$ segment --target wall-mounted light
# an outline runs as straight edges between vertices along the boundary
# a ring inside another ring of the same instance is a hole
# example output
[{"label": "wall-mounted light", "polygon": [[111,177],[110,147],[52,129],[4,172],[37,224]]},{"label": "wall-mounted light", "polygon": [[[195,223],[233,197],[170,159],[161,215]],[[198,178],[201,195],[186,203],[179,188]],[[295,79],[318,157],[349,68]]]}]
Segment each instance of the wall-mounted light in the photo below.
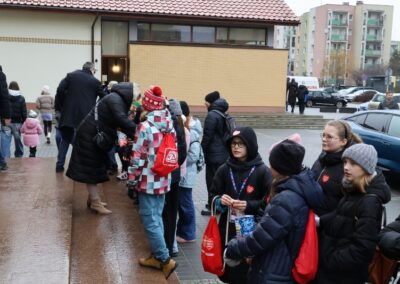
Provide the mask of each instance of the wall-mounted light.
[{"label": "wall-mounted light", "polygon": [[115,64],[112,66],[112,72],[115,73],[119,73],[121,69],[119,65]]}]

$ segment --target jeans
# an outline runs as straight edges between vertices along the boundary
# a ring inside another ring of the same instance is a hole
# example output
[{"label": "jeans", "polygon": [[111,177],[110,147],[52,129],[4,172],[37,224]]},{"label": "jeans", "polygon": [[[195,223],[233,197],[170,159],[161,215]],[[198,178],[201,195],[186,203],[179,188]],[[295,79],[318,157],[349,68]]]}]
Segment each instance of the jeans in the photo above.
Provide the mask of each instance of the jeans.
[{"label": "jeans", "polygon": [[179,219],[177,225],[177,231],[176,235],[186,240],[192,240],[196,239],[195,216],[195,210],[192,195],[192,189],[180,187],[179,190],[179,205],[178,209],[179,215]]},{"label": "jeans", "polygon": [[62,139],[61,136],[61,132],[58,127],[55,127],[56,131],[56,135],[55,137],[57,149],[59,150],[59,147]]},{"label": "jeans", "polygon": [[65,163],[66,156],[69,148],[69,145],[73,143],[74,138],[75,134],[75,129],[70,127],[63,127],[59,129],[61,133],[61,141],[58,148],[58,154],[57,159],[56,168],[63,168]]},{"label": "jeans", "polygon": [[164,209],[165,196],[164,194],[160,195],[153,195],[140,192],[138,193],[139,203],[139,214],[146,233],[147,238],[153,255],[157,259],[163,262],[167,261],[169,258],[169,252],[166,246],[164,238],[164,229],[162,217],[163,207]]},{"label": "jeans", "polygon": [[1,148],[0,150],[4,159],[5,160],[9,159],[11,155],[10,150],[11,143],[12,137],[12,133],[10,126],[3,126],[5,125],[1,126],[0,137],[1,135]]},{"label": "jeans", "polygon": [[24,151],[24,147],[22,142],[20,129],[21,129],[22,124],[20,123],[11,123],[10,127],[11,129],[11,133],[14,138],[15,149],[14,156],[17,158],[19,158],[23,156]]},{"label": "jeans", "polygon": [[116,153],[116,148],[114,145],[111,150],[107,153],[107,157],[108,157],[106,165],[107,169],[118,169],[118,166],[115,155]]},{"label": "jeans", "polygon": [[1,129],[2,129],[1,124],[0,123],[0,167],[3,167],[7,165],[6,162],[5,158],[3,154],[2,148],[3,142],[2,135],[3,137]]}]

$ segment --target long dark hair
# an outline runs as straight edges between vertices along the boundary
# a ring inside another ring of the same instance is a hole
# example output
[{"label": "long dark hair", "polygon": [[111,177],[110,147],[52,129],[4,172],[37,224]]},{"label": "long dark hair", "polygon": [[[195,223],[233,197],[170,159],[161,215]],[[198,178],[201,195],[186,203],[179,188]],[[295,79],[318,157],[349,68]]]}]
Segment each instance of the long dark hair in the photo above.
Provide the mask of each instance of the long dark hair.
[{"label": "long dark hair", "polygon": [[20,89],[18,83],[15,81],[11,81],[9,85],[9,89],[12,90],[19,91]]}]

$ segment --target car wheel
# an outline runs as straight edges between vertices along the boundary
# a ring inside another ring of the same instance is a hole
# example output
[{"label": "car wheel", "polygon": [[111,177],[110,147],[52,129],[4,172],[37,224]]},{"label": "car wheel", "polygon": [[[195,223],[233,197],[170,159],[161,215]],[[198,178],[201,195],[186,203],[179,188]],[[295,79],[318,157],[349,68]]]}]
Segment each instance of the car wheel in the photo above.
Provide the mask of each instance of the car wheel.
[{"label": "car wheel", "polygon": [[308,107],[312,107],[313,106],[313,102],[311,101],[307,101],[306,106]]},{"label": "car wheel", "polygon": [[342,108],[343,106],[343,102],[340,102],[340,101],[336,103],[336,107],[338,108]]}]

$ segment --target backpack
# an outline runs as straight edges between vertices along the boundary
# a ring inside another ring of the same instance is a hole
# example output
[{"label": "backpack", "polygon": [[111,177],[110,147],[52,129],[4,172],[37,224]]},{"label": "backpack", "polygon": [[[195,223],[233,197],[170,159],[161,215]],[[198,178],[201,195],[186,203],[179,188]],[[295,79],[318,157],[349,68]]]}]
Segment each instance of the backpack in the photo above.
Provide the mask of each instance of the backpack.
[{"label": "backpack", "polygon": [[226,113],[222,113],[221,111],[217,110],[211,110],[214,112],[218,114],[224,118],[225,125],[224,130],[223,137],[222,137],[224,142],[225,142],[231,137],[234,130],[237,127],[235,118],[231,117],[230,115]]},{"label": "backpack", "polygon": [[157,152],[155,161],[153,166],[152,171],[159,176],[165,177],[175,169],[179,168],[178,159],[178,152],[177,147],[175,143],[175,140],[171,133],[165,133],[162,140],[159,148]]},{"label": "backpack", "polygon": [[295,281],[300,284],[304,284],[308,283],[315,278],[318,268],[318,256],[319,252],[318,247],[318,236],[316,228],[315,216],[314,212],[310,208],[303,241],[300,247],[298,255],[294,262],[292,270],[292,276]]},{"label": "backpack", "polygon": [[200,145],[200,149],[198,159],[197,158],[196,162],[197,173],[200,173],[204,167],[205,163],[205,159],[203,151],[201,146],[200,141],[195,141],[191,142],[189,147],[194,143],[199,143]]}]

